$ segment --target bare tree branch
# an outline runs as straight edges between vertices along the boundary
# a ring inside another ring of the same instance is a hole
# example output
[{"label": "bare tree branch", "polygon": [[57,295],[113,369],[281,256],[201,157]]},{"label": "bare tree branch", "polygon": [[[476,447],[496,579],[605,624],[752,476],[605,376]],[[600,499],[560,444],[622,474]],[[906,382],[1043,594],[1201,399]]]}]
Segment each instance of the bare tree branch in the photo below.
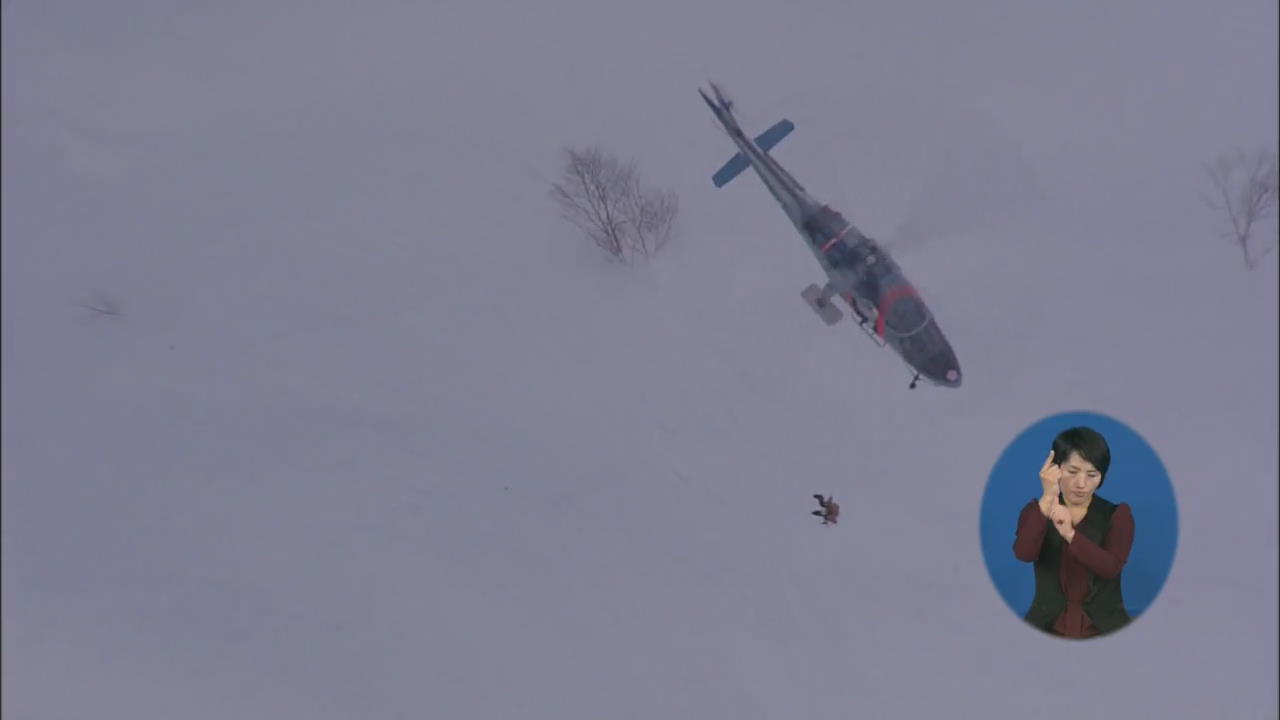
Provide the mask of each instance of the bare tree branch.
[{"label": "bare tree branch", "polygon": [[1257,260],[1272,249],[1267,248],[1257,255],[1250,254],[1250,240],[1255,224],[1271,215],[1277,200],[1277,158],[1274,152],[1263,149],[1250,154],[1240,151],[1222,155],[1213,162],[1205,164],[1204,169],[1214,188],[1216,197],[1207,200],[1210,206],[1224,215],[1230,230],[1223,231],[1223,237],[1236,243],[1241,249],[1246,267],[1250,269],[1255,268]]}]

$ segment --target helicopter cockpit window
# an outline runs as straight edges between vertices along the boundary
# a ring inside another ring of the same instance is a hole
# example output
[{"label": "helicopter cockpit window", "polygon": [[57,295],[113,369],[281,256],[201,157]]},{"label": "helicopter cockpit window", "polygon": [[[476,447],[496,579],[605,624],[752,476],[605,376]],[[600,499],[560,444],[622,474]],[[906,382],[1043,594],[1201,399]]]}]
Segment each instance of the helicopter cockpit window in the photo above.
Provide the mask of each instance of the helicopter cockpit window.
[{"label": "helicopter cockpit window", "polygon": [[929,321],[928,311],[923,302],[915,296],[907,296],[893,303],[889,309],[885,321],[886,327],[896,335],[901,336],[911,335],[921,330]]}]

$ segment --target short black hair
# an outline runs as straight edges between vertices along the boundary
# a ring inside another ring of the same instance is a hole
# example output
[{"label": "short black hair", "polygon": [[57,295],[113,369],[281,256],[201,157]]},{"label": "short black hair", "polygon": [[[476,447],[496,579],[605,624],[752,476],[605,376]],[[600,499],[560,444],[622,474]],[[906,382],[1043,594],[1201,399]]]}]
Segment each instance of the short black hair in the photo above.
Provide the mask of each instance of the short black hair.
[{"label": "short black hair", "polygon": [[1059,466],[1069,458],[1072,452],[1076,452],[1086,461],[1092,464],[1100,474],[1099,488],[1105,479],[1111,460],[1109,447],[1103,435],[1088,427],[1078,426],[1063,431],[1053,440],[1054,463]]}]

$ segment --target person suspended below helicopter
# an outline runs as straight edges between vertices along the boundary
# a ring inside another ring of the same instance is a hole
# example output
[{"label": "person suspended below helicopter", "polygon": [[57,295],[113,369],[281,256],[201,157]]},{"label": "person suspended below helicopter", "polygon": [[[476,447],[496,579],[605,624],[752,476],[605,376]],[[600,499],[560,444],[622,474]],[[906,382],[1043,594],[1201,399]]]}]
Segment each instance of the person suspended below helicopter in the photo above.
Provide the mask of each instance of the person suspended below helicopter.
[{"label": "person suspended below helicopter", "polygon": [[838,522],[839,506],[834,500],[833,496],[825,498],[820,494],[814,494],[813,496],[818,502],[821,509],[812,511],[812,514],[823,519],[823,525],[833,525]]}]

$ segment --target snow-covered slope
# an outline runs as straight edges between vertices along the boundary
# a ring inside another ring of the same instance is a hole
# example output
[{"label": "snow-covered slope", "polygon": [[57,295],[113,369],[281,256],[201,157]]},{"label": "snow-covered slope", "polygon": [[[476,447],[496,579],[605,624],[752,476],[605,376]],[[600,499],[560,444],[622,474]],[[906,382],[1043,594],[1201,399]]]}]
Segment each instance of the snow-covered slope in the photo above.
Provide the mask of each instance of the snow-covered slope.
[{"label": "snow-covered slope", "polygon": [[[17,717],[534,718],[1073,716],[1084,686],[1112,716],[1263,717],[1276,710],[1277,276],[1275,261],[1249,274],[1197,199],[1196,163],[1223,145],[1275,142],[1275,8],[1162,9],[1160,34],[1138,10],[1049,15],[987,7],[915,17],[896,7],[733,17],[727,4],[636,9],[593,3],[542,9],[267,3],[182,9],[132,1],[107,7],[17,3],[4,6],[3,473],[4,712]],[[1008,440],[1041,416],[1081,408],[1126,420],[1160,452],[1178,492],[1182,533],[1173,573],[1155,604],[1131,629],[1096,644],[1062,644],[1029,632],[1004,606],[983,568],[976,521],[986,475]],[[789,115],[798,128],[775,153],[800,180],[875,236],[902,242],[898,259],[930,303],[964,363],[964,388],[908,391],[904,368],[848,326],[826,329],[798,297],[818,269],[754,177],[714,191],[708,177],[732,153],[693,90],[709,76],[722,78],[755,129]],[[682,196],[680,236],[652,267],[608,266],[558,220],[544,193],[565,142],[603,143]],[[841,525],[822,529],[809,514],[812,492],[834,492],[844,505]],[[117,301],[122,314],[104,317],[76,305],[97,291]]]}]

